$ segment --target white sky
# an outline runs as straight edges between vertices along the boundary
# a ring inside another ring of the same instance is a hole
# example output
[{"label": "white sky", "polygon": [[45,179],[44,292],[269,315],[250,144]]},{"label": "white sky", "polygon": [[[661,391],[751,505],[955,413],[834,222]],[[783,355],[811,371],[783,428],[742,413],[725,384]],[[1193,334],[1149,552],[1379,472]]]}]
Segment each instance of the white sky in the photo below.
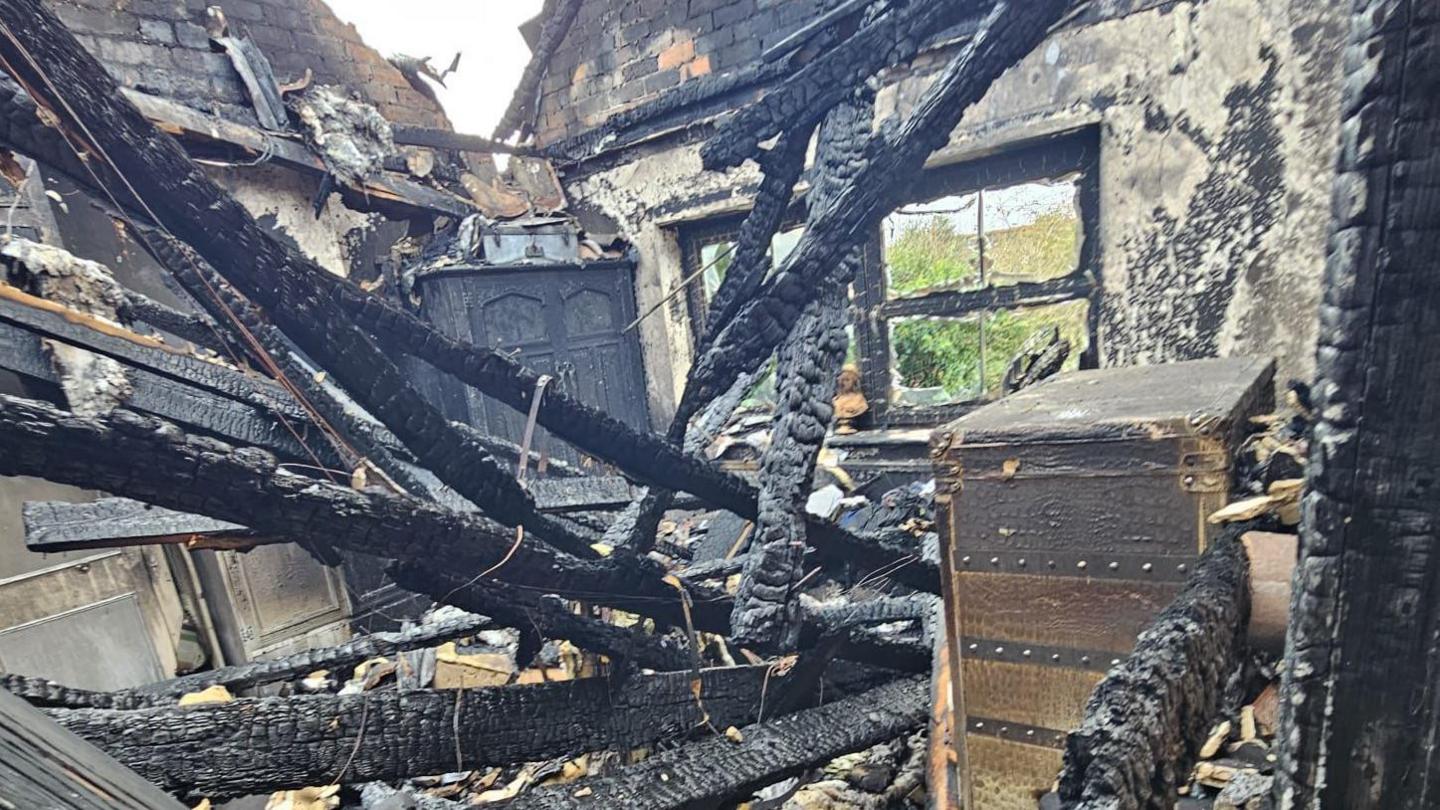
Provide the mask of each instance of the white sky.
[{"label": "white sky", "polygon": [[431,56],[431,64],[442,71],[457,51],[464,53],[458,71],[446,79],[448,88],[435,88],[457,131],[489,137],[505,108],[531,54],[517,28],[540,12],[542,0],[326,0],[341,19],[354,24],[366,42],[386,57],[399,53],[417,57]]}]

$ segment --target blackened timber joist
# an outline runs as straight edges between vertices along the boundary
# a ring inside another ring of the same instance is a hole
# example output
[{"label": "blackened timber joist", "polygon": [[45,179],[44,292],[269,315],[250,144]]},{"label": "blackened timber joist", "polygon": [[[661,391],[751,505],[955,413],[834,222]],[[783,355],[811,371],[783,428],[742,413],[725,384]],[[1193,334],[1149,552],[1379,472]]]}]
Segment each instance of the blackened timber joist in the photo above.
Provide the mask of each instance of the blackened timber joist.
[{"label": "blackened timber joist", "polygon": [[[702,671],[699,702],[688,671],[630,678],[620,685],[605,678],[470,690],[432,690],[242,699],[227,703],[121,711],[90,709],[49,710],[54,719],[167,791],[215,799],[321,784],[389,780],[565,756],[609,748],[628,748],[710,732],[704,720],[720,727],[749,723],[758,716],[762,688],[778,689],[785,682],[763,665]],[[837,686],[842,691],[873,684],[875,675],[850,671]]]},{"label": "blackened timber joist", "polygon": [[637,627],[622,627],[575,613],[557,597],[491,580],[477,582],[437,567],[414,563],[401,563],[389,569],[394,581],[402,587],[463,609],[486,614],[505,626],[535,631],[545,638],[570,640],[577,648],[619,659],[632,660],[641,666],[662,671],[679,670],[691,664],[694,656],[687,647],[671,638],[647,634]]},{"label": "blackened timber joist", "polygon": [[[851,251],[823,283],[827,289],[812,300],[778,350],[776,372],[777,404],[770,442],[761,460],[759,515],[732,616],[732,633],[737,640],[764,648],[793,649],[800,631],[798,586],[804,574],[806,500],[811,490],[817,458],[833,418],[833,396],[848,343],[846,303],[849,278],[859,264],[859,251]],[[865,90],[862,97],[847,98],[834,108],[819,129],[814,191],[821,202],[852,178],[872,128],[874,95]]]},{"label": "blackened timber joist", "polygon": [[542,81],[547,73],[551,59],[562,44],[578,13],[583,0],[552,0],[545,4],[546,16],[542,24],[532,57],[524,70],[510,102],[494,132],[496,138],[505,139],[518,129],[522,138],[528,136],[539,103]]},{"label": "blackened timber joist", "polygon": [[[578,559],[536,542],[521,542],[510,555],[515,535],[479,514],[452,511],[409,497],[374,488],[363,491],[287,472],[270,453],[251,447],[233,447],[217,440],[187,434],[162,420],[119,409],[101,418],[82,418],[35,401],[0,395],[0,475],[28,475],[105,491],[167,508],[245,524],[265,538],[318,538],[355,551],[388,558],[436,560],[460,570],[482,571],[508,557],[509,561],[494,572],[497,578],[632,611],[672,624],[684,623],[679,593],[662,579],[665,573],[658,565],[636,558]],[[729,603],[705,601],[695,602],[695,622],[724,627],[728,621]]]},{"label": "blackened timber joist", "polygon": [[802,239],[760,293],[746,304],[694,364],[684,397],[705,401],[728,389],[738,375],[750,372],[765,361],[794,326],[802,311],[825,287],[821,282],[841,260],[868,239],[881,220],[899,205],[929,156],[943,145],[968,108],[980,100],[996,78],[1035,49],[1071,4],[1066,0],[1000,0],[975,35],[926,89],[914,111],[900,125],[884,127],[873,138],[851,180],[827,199],[813,202]]},{"label": "blackened timber joist", "polygon": [[655,755],[612,776],[584,779],[568,785],[534,790],[508,805],[509,810],[570,810],[625,807],[634,810],[678,810],[719,805],[846,754],[900,737],[921,726],[928,717],[930,687],[927,678],[916,677],[898,680],[845,700],[740,728],[739,742],[723,737],[713,737]]},{"label": "blackened timber joist", "polygon": [[259,660],[179,677],[147,685],[115,695],[156,696],[178,696],[214,685],[222,685],[233,692],[269,683],[299,679],[316,670],[343,670],[368,659],[434,646],[475,634],[495,625],[487,616],[469,615],[447,619],[397,632],[383,632],[359,636],[334,647],[311,650],[272,660]]},{"label": "blackened timber joist", "polygon": [[1188,777],[1214,720],[1221,713],[1224,687],[1242,664],[1250,605],[1249,561],[1235,529],[1215,541],[1202,557],[1181,593],[1138,638],[1133,653],[1106,676],[1089,698],[1081,728],[1068,736],[1058,788],[1062,806],[1071,810],[1098,810],[1121,807],[1143,810],[1166,810],[1175,806],[1179,788]]},{"label": "blackened timber joist", "polygon": [[47,810],[184,810],[184,806],[88,743],[60,727],[38,710],[28,706],[19,698],[0,692],[0,801],[10,808],[43,808]]},{"label": "blackened timber joist", "polygon": [[100,692],[70,687],[44,678],[10,673],[0,673],[0,690],[19,697],[36,706],[72,708],[133,709],[173,703],[173,699],[160,695],[139,694],[132,692]]},{"label": "blackened timber joist", "polygon": [[705,167],[713,170],[734,167],[757,154],[759,144],[784,131],[814,126],[842,99],[884,68],[909,60],[928,37],[963,20],[983,14],[989,4],[980,0],[952,0],[945,2],[896,3],[864,21],[854,33],[798,69],[758,101],[745,108],[724,124],[700,151]]},{"label": "blackened timber joist", "polygon": [[[132,390],[127,402],[131,407],[177,421],[232,441],[264,447],[285,458],[298,459],[307,457],[305,449],[284,427],[278,413],[253,404],[228,398],[214,391],[180,382],[173,377],[153,372],[146,368],[127,364],[125,373]],[[59,385],[59,374],[42,346],[40,337],[33,332],[0,319],[0,367],[23,377]],[[325,458],[326,448],[320,443],[316,443]],[[301,423],[302,437],[307,433]]]},{"label": "blackened timber joist", "polygon": [[[392,359],[328,300],[323,280],[335,277],[261,228],[248,211],[205,174],[173,139],[159,133],[119,91],[113,80],[53,14],[35,0],[3,0],[0,11],[6,25],[0,36],[0,62],[55,118],[64,133],[123,178],[123,184],[106,189],[123,208],[143,210],[174,236],[192,246],[226,281],[270,315],[287,336],[328,371],[363,406],[393,430],[426,468],[492,517],[510,526],[523,525],[540,538],[562,543],[581,553],[589,545],[535,509],[533,500],[483,447],[456,430],[415,390]],[[197,300],[214,297],[214,293],[194,288]]]}]

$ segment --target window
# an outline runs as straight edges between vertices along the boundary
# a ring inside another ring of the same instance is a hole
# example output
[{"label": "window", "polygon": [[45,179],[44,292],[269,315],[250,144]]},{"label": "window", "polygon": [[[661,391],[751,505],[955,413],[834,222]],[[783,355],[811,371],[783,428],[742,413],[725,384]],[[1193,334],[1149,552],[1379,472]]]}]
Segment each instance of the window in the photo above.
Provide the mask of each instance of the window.
[{"label": "window", "polygon": [[[693,336],[697,339],[706,329],[705,319],[712,299],[730,265],[733,251],[743,216],[713,220],[687,227],[681,231],[682,267],[685,279],[689,280],[686,293],[687,306]],[[798,243],[803,232],[803,220],[795,219],[786,222],[772,239],[770,253],[772,269],[784,260]]]},{"label": "window", "polygon": [[[1091,130],[928,172],[914,187],[911,200],[888,216],[866,248],[862,270],[851,289],[852,333],[849,362],[859,363],[874,426],[928,425],[944,422],[1001,393],[1006,370],[1028,340],[1052,329],[1071,346],[1065,369],[1096,365],[1095,325],[1099,316],[1094,228],[1098,199],[1098,135]],[[725,274],[743,215],[686,226],[680,231],[687,304],[694,336],[703,334],[710,300]],[[787,257],[803,233],[803,220],[794,216],[771,241],[772,267]],[[751,396],[766,396],[768,379],[757,385]]]},{"label": "window", "polygon": [[865,392],[880,425],[936,424],[1001,394],[1005,372],[1026,341],[1055,332],[1072,347],[1065,369],[1095,364],[1094,328],[1098,303],[1091,234],[1097,197],[1094,163],[1099,143],[1090,132],[931,172],[915,188],[914,199],[888,216],[869,252],[856,295],[862,315],[857,322]]}]

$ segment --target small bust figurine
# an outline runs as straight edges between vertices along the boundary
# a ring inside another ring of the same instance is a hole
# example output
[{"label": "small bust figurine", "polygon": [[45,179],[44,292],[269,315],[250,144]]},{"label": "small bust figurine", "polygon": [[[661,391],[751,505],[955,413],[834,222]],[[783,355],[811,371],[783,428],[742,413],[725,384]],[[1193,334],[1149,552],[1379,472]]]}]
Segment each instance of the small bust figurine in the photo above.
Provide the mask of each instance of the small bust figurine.
[{"label": "small bust figurine", "polygon": [[868,403],[863,394],[860,387],[861,376],[859,368],[853,364],[845,364],[838,377],[837,392],[833,400],[836,422],[836,434],[841,435],[848,435],[858,432],[855,424],[869,409]]}]

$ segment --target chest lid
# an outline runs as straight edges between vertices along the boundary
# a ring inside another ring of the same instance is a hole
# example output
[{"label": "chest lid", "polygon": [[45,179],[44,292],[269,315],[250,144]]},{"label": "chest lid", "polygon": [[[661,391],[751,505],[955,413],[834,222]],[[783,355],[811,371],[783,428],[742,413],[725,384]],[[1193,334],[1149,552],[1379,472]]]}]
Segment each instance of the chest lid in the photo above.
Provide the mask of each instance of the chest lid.
[{"label": "chest lid", "polygon": [[933,440],[945,450],[952,446],[1068,439],[1163,438],[1197,436],[1217,436],[1239,427],[1238,418],[1253,413],[1257,403],[1269,395],[1274,372],[1273,360],[1243,357],[1200,360],[1166,364],[1080,371],[1061,375],[971,412],[937,431]]}]

